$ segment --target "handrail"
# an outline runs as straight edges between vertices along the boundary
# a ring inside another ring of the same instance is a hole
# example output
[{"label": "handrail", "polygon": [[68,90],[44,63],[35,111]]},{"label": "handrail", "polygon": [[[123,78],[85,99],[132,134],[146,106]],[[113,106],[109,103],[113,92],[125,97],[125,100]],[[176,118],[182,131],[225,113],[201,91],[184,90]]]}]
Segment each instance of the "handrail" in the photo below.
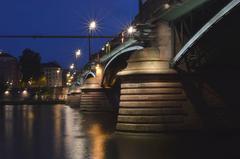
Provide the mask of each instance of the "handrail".
[{"label": "handrail", "polygon": [[229,3],[221,10],[211,19],[191,38],[184,46],[179,52],[173,59],[170,64],[172,66],[170,67],[175,67],[182,58],[186,55],[188,50],[196,43],[196,41],[202,37],[204,33],[205,33],[216,23],[222,19],[224,15],[225,15],[240,3],[240,0],[233,0]]},{"label": "handrail", "polygon": [[138,40],[130,39],[129,40],[125,42],[121,45],[115,48],[114,50],[100,58],[100,63],[102,63],[108,61],[110,58],[124,49],[136,43],[137,41]]}]

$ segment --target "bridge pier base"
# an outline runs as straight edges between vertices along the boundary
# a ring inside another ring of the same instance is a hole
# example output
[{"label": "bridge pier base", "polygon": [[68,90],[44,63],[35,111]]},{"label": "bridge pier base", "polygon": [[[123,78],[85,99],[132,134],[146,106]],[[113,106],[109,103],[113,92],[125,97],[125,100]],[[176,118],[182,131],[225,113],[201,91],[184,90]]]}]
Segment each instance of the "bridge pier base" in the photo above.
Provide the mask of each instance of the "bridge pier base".
[{"label": "bridge pier base", "polygon": [[81,92],[77,93],[73,93],[69,95],[68,94],[67,101],[67,105],[69,105],[71,107],[75,108],[79,108],[80,104]]},{"label": "bridge pier base", "polygon": [[197,115],[187,97],[175,71],[169,68],[169,62],[159,60],[159,49],[149,48],[133,54],[128,61],[128,65],[126,69],[117,74],[121,77],[121,92],[117,125],[117,132],[126,133],[149,133],[174,132],[184,130],[196,129],[200,127],[200,123]]},{"label": "bridge pier base", "polygon": [[110,105],[106,96],[103,88],[101,87],[100,86],[97,80],[97,79],[92,77],[87,80],[86,81],[81,89],[82,91],[80,102],[80,111],[95,112],[112,111],[112,107]]}]

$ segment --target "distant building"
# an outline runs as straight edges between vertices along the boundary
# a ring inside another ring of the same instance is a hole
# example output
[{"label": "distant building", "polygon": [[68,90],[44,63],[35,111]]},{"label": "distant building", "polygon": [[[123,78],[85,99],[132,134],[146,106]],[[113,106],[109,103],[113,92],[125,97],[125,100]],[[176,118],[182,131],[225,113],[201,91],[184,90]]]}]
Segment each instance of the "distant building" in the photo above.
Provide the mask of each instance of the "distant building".
[{"label": "distant building", "polygon": [[0,83],[5,83],[10,85],[17,86],[19,82],[20,78],[20,71],[17,58],[16,58],[11,55],[7,53],[3,52],[0,51]]},{"label": "distant building", "polygon": [[68,81],[69,77],[69,74],[70,70],[68,69],[64,69],[63,72],[62,76],[63,74],[62,78],[64,79],[62,79],[63,83],[63,86],[67,86]]},{"label": "distant building", "polygon": [[62,72],[63,72],[60,65],[55,62],[48,62],[50,63],[46,63],[42,64],[42,68],[47,81],[47,86],[50,87],[62,87]]}]

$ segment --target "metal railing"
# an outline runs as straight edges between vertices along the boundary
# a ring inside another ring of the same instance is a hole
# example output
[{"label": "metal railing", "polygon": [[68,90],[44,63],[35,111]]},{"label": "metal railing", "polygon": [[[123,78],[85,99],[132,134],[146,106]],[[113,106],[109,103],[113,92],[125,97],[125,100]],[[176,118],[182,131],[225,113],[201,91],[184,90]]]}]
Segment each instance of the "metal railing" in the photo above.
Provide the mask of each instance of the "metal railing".
[{"label": "metal railing", "polygon": [[198,40],[215,24],[219,21],[228,13],[234,8],[238,5],[240,4],[240,0],[233,0],[229,3],[221,10],[211,19],[191,38],[184,46],[179,52],[173,59],[170,64],[172,66],[170,67],[175,67],[180,61],[187,53],[188,51],[197,41]]}]

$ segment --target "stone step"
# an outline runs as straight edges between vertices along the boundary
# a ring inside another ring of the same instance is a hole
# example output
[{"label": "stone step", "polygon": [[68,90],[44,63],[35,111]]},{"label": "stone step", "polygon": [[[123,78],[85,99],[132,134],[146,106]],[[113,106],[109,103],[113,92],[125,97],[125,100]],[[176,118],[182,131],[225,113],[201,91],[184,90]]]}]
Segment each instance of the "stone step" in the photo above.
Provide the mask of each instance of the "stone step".
[{"label": "stone step", "polygon": [[105,100],[98,100],[97,102],[93,100],[89,101],[87,100],[83,100],[79,103],[89,105],[93,105],[97,103],[107,103],[107,101]]},{"label": "stone step", "polygon": [[105,100],[107,98],[105,97],[81,97],[81,100],[84,100],[82,99],[87,100]]},{"label": "stone step", "polygon": [[127,83],[121,84],[121,87],[122,89],[127,88],[182,88],[182,84],[178,82],[149,82],[147,83]]},{"label": "stone step", "polygon": [[80,107],[80,111],[84,111],[95,112],[108,111],[112,111],[112,108],[110,107],[102,107],[98,106],[100,107]]},{"label": "stone step", "polygon": [[110,107],[105,104],[89,105],[86,105],[84,104],[79,106],[82,108],[93,108],[93,109],[97,108],[98,109],[104,107]]},{"label": "stone step", "polygon": [[181,124],[173,124],[169,123],[165,124],[138,124],[122,123],[118,123],[116,128],[118,132],[119,131],[129,132],[144,133],[148,133],[152,132],[153,133],[171,131],[178,131],[184,129],[184,125],[180,123]]},{"label": "stone step", "polygon": [[144,107],[153,108],[165,108],[163,107],[172,108],[180,108],[182,107],[182,103],[178,101],[120,101],[120,107],[133,108],[146,108]]},{"label": "stone step", "polygon": [[169,100],[177,101],[180,100],[186,100],[186,99],[185,95],[181,94],[180,95],[178,94],[168,95],[162,94],[160,95],[121,95],[120,98],[121,101],[154,101]]},{"label": "stone step", "polygon": [[103,92],[85,92],[81,94],[83,95],[87,95],[85,94],[94,95],[92,96],[97,95],[103,95],[104,97],[105,93]]},{"label": "stone step", "polygon": [[139,108],[141,109],[137,108],[133,109],[120,108],[119,110],[119,114],[122,115],[140,115],[138,116],[143,115],[183,115],[185,114],[184,110],[180,108],[181,109],[174,109],[176,108],[170,109],[166,108],[158,109],[154,109],[144,108],[146,109]]},{"label": "stone step", "polygon": [[179,94],[183,93],[183,90],[180,88],[134,88],[132,89],[121,89],[121,93],[122,95],[133,94]]},{"label": "stone step", "polygon": [[89,100],[95,100],[93,101],[100,100],[106,100],[106,97],[91,97],[93,96],[86,97],[82,96],[81,99],[81,101],[87,100],[91,101]]},{"label": "stone step", "polygon": [[104,92],[104,89],[100,88],[92,87],[88,87],[80,89],[82,90],[82,93],[87,92]]},{"label": "stone step", "polygon": [[141,124],[156,124],[173,123],[183,123],[184,121],[184,117],[182,116],[131,116],[129,115],[125,116],[119,115],[118,118],[118,123],[130,123],[134,124],[132,123]]}]

